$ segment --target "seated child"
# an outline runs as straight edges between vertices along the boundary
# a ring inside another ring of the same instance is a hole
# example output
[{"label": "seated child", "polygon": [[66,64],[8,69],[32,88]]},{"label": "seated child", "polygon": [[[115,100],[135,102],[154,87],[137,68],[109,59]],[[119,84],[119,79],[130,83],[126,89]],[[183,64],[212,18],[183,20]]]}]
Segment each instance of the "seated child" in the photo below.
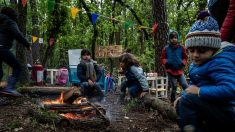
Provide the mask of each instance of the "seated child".
[{"label": "seated child", "polygon": [[81,62],[78,64],[77,69],[77,76],[81,81],[81,86],[80,84],[83,94],[89,98],[92,98],[97,95],[98,97],[98,101],[100,101],[103,99],[104,95],[101,89],[101,87],[99,83],[98,82],[101,77],[101,72],[96,62],[91,59],[91,54],[89,50],[85,49],[84,48],[81,52]]},{"label": "seated child", "polygon": [[189,72],[190,82],[190,86],[185,90],[185,94],[183,94],[176,100],[174,104],[177,104],[176,109],[179,115],[179,125],[182,131],[228,131],[235,130],[235,45],[227,43],[221,45],[221,41],[220,36],[219,27],[216,21],[208,14],[194,23],[189,32],[186,36],[186,47],[189,51],[189,55],[193,62],[190,66]]},{"label": "seated child", "polygon": [[121,90],[120,101],[123,101],[125,97],[126,93],[126,89],[128,86],[128,91],[131,97],[132,98],[141,97],[144,93],[148,92],[148,88],[149,88],[147,80],[145,76],[144,77],[143,69],[141,68],[139,63],[136,58],[132,54],[128,53],[123,53],[119,58],[120,67],[122,68],[122,71],[126,77],[127,80],[121,85]]}]

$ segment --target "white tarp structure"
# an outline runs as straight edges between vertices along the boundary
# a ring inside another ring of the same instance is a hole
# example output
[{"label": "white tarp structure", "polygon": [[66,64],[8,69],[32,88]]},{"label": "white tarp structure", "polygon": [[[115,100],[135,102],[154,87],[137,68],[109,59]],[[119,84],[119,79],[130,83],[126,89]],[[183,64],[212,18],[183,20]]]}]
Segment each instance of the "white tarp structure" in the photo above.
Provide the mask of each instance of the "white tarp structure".
[{"label": "white tarp structure", "polygon": [[80,63],[81,57],[81,53],[82,49],[72,49],[68,50],[69,65],[70,68],[76,68],[79,63]]}]

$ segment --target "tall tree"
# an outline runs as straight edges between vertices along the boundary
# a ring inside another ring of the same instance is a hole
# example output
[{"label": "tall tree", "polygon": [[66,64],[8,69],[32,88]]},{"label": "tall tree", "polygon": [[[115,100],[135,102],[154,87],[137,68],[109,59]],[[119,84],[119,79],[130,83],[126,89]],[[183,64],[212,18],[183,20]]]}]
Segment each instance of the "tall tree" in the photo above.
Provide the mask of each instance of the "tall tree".
[{"label": "tall tree", "polygon": [[[39,35],[38,23],[37,8],[37,1],[35,0],[31,0],[30,1],[29,0],[31,9],[32,17],[32,36],[38,37]],[[39,42],[37,39],[37,41],[33,43],[31,47],[32,47],[32,59],[33,63],[36,63],[37,60],[40,60],[41,63],[41,59],[39,54],[41,53],[39,53],[40,49]]]},{"label": "tall tree", "polygon": [[[23,45],[19,44],[17,44],[16,47],[16,56],[22,66],[22,70],[21,75],[19,79],[19,80],[21,84],[25,84],[29,82],[29,76],[27,67],[26,63],[27,65],[26,52],[27,54],[26,49]],[[26,35],[26,31],[27,15],[27,3],[25,7],[23,7],[21,0],[19,0],[18,7],[19,16],[18,23],[20,31],[24,34],[24,36]]]},{"label": "tall tree", "polygon": [[153,15],[154,21],[158,23],[158,29],[156,33],[154,33],[154,38],[155,56],[155,71],[161,75],[165,74],[164,73],[164,70],[160,63],[161,62],[160,60],[161,52],[163,48],[167,42],[168,25],[167,20],[166,4],[166,0],[152,0],[153,4]]}]

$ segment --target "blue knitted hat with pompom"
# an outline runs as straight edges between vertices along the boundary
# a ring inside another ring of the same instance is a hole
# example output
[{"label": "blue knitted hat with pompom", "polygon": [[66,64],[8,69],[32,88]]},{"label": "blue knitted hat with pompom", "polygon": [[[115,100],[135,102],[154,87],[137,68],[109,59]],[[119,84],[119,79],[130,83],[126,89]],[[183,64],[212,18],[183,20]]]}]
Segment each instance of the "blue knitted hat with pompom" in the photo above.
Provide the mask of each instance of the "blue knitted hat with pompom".
[{"label": "blue knitted hat with pompom", "polygon": [[198,16],[198,20],[194,23],[186,36],[186,40],[185,45],[186,48],[195,47],[207,47],[212,48],[219,49],[221,45],[221,41],[220,36],[219,27],[216,20],[210,16],[208,12],[202,11],[204,12],[200,12]]}]

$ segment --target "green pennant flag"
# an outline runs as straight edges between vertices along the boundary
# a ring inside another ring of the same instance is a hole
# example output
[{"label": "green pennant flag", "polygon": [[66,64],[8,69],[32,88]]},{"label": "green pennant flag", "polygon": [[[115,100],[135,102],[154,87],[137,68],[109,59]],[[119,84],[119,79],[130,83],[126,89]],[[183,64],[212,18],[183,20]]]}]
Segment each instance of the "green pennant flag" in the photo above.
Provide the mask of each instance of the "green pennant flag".
[{"label": "green pennant flag", "polygon": [[48,0],[48,10],[50,14],[54,9],[55,4],[55,0]]},{"label": "green pennant flag", "polygon": [[134,24],[134,23],[130,21],[127,21],[126,23],[125,21],[124,28],[127,29]]}]

